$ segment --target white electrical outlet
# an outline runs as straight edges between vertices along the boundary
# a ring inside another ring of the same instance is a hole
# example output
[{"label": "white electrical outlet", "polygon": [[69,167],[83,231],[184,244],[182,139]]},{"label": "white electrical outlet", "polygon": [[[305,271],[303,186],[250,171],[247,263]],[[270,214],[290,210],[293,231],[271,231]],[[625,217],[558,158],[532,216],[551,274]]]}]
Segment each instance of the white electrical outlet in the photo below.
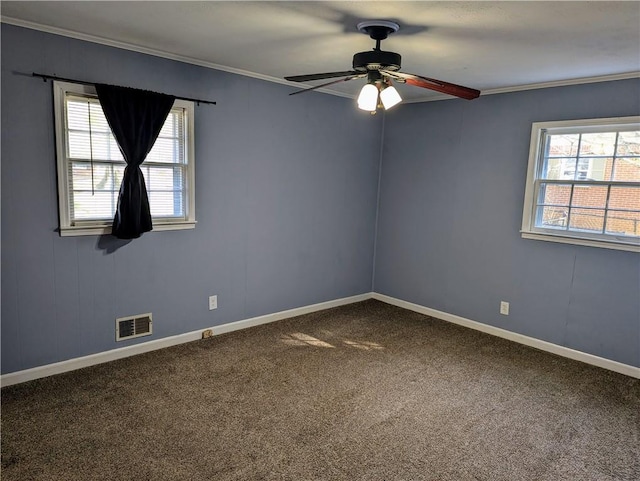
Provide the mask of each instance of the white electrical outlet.
[{"label": "white electrical outlet", "polygon": [[209,296],[209,310],[213,310],[217,309],[217,295],[211,295],[213,296]]},{"label": "white electrical outlet", "polygon": [[509,302],[503,301],[501,301],[500,304],[500,314],[507,316],[509,315]]}]

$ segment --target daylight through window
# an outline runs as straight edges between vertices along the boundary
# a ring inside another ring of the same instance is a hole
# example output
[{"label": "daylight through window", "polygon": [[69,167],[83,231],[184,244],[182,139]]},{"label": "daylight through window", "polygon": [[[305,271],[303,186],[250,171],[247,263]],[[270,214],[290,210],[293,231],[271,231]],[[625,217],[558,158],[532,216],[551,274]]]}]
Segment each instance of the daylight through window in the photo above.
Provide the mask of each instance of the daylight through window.
[{"label": "daylight through window", "polygon": [[[58,166],[61,230],[62,235],[94,234],[107,231],[111,225],[117,204],[120,185],[126,164],[109,127],[93,88],[81,85],[55,82],[56,104],[56,129],[58,144]],[[193,124],[193,103],[176,100],[152,149],[141,167],[145,180],[155,230],[189,228],[195,224],[194,209],[194,168],[192,134]]]},{"label": "daylight through window", "polygon": [[531,151],[522,229],[523,237],[629,250],[639,250],[640,242],[640,125],[638,117],[540,123],[533,124]]}]

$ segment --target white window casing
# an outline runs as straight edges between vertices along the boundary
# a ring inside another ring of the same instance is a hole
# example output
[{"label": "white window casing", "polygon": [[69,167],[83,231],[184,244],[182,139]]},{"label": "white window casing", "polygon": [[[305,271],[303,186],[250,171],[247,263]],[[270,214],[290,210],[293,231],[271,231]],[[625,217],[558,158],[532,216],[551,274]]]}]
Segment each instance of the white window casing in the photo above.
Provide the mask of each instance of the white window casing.
[{"label": "white window casing", "polygon": [[[54,81],[54,103],[60,230],[60,236],[97,235],[110,233],[123,171],[126,165],[105,119],[93,86]],[[140,167],[144,174],[152,216],[154,231],[195,228],[194,102],[176,99],[160,134],[147,158]]]},{"label": "white window casing", "polygon": [[640,116],[607,118],[533,123],[524,202],[521,234],[523,238],[630,251],[640,252]]}]

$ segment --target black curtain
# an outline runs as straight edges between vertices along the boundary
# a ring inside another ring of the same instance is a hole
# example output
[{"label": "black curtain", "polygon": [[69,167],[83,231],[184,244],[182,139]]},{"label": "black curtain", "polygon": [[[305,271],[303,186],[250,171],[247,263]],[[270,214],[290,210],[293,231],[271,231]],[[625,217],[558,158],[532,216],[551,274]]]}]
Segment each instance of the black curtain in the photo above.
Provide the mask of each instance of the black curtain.
[{"label": "black curtain", "polygon": [[173,105],[175,97],[159,93],[123,87],[96,84],[97,94],[106,118],[127,164],[120,188],[117,207],[112,228],[112,235],[122,239],[130,239],[137,238],[144,233],[152,230],[152,222],[145,182],[140,166],[153,146],[166,119]]}]

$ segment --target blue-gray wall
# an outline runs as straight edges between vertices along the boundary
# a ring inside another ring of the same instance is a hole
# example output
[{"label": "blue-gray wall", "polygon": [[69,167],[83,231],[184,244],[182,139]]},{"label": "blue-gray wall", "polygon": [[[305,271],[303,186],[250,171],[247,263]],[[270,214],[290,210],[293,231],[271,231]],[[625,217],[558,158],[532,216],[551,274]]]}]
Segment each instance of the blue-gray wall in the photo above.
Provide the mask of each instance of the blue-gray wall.
[{"label": "blue-gray wall", "polygon": [[[457,100],[405,105],[386,115],[377,235],[374,290],[380,293],[634,366],[640,366],[640,256],[635,253],[522,239],[520,235],[525,182],[532,122],[635,115],[640,114],[640,80],[621,81],[485,96],[471,102]],[[500,300],[509,301],[511,310],[509,317],[499,315]]]},{"label": "blue-gray wall", "polygon": [[[2,24],[2,200],[2,373],[7,373],[246,318],[371,291],[375,218],[382,120],[356,110],[351,100],[315,93],[288,98],[291,87]],[[25,76],[35,72],[122,85],[218,101],[218,106],[196,106],[196,202],[197,226],[194,230],[148,233],[111,253],[114,242],[94,236],[61,238],[55,231],[58,221],[51,83]],[[154,336],[115,344],[115,317],[153,312]],[[209,312],[207,297],[217,293],[219,308]]]},{"label": "blue-gray wall", "polygon": [[[145,338],[115,344],[114,318],[153,311],[155,339],[254,316],[371,291],[375,264],[374,291],[632,365],[640,366],[640,256],[631,253],[521,239],[519,234],[531,123],[537,121],[639,114],[640,81],[633,80],[486,96],[469,103],[457,100],[403,105],[390,112],[385,119],[378,213],[376,209],[382,119],[359,112],[350,100],[315,93],[289,98],[290,88],[235,75],[2,24],[2,346],[3,374],[149,340]],[[108,237],[59,237],[51,84],[25,76],[33,71],[217,100],[217,107],[196,107],[196,203],[198,224],[195,230],[150,233],[116,250]],[[499,300],[512,302],[508,318],[498,314]],[[207,296],[218,293],[219,309],[207,311]]]}]

